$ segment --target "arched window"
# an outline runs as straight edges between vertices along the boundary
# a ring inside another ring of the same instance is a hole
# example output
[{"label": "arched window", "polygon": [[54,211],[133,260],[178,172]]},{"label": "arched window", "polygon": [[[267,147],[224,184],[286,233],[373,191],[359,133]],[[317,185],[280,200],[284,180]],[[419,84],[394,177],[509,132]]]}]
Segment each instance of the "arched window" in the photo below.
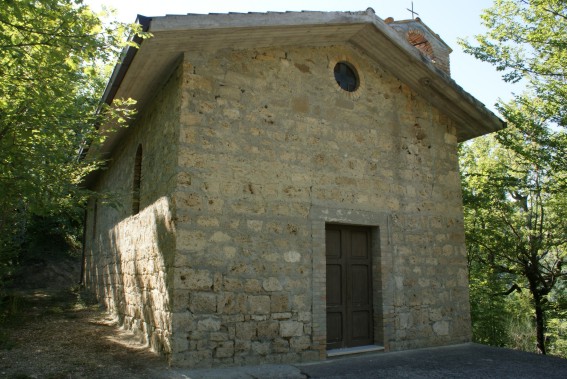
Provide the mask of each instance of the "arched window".
[{"label": "arched window", "polygon": [[137,214],[140,210],[140,192],[141,186],[142,154],[142,147],[140,144],[137,149],[136,154],[134,168],[133,186],[132,209],[132,214]]}]

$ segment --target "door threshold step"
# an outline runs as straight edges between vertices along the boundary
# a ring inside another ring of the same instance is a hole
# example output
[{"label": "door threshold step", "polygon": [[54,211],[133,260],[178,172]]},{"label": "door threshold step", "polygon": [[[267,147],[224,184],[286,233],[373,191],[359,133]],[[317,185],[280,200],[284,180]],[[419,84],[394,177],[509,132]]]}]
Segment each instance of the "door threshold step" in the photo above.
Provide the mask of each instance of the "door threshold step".
[{"label": "door threshold step", "polygon": [[366,346],[360,346],[347,348],[333,349],[327,351],[327,357],[334,357],[354,354],[358,354],[372,352],[384,351],[384,347],[376,345],[368,345]]}]

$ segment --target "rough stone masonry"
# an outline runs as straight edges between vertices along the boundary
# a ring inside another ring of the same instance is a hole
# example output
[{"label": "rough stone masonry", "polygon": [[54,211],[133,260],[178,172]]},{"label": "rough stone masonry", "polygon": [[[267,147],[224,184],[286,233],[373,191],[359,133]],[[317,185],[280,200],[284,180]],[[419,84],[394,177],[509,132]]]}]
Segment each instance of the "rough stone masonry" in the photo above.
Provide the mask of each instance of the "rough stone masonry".
[{"label": "rough stone masonry", "polygon": [[[335,284],[327,282],[328,225],[367,226],[371,259],[370,291],[373,344],[389,351],[466,342],[471,338],[467,271],[456,144],[475,128],[463,125],[463,115],[476,120],[477,135],[501,128],[502,123],[447,77],[448,67],[439,69],[405,39],[405,30],[422,30],[424,38],[434,38],[420,25],[395,30],[368,10],[364,12],[168,16],[141,21],[155,37],[143,43],[125,71],[114,97],[139,95],[139,115],[131,127],[108,144],[109,166],[89,180],[91,189],[111,195],[115,207],[94,198],[90,203],[86,234],[86,282],[127,328],[137,331],[153,348],[168,355],[172,365],[203,367],[320,360],[326,358],[328,338],[327,291]],[[355,91],[342,90],[334,76],[334,68],[343,61],[354,70],[358,82]],[[374,38],[372,46],[389,43],[392,50],[381,52],[388,59],[401,52],[406,56],[394,73],[390,61],[375,58],[380,52],[361,47]],[[399,78],[429,72],[427,88],[416,87],[421,81]],[[135,181],[136,151],[141,151],[139,190]],[[139,193],[140,212],[132,215],[132,197]],[[442,89],[446,95],[426,96],[429,91]],[[439,54],[442,43],[433,40],[434,53]],[[440,61],[448,66],[448,50]]]}]

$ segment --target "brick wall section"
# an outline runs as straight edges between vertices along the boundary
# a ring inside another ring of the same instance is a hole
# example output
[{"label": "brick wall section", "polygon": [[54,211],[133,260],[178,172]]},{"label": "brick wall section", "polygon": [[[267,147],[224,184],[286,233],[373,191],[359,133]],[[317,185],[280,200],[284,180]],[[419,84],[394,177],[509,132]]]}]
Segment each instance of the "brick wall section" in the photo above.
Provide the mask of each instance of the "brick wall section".
[{"label": "brick wall section", "polygon": [[[439,68],[441,71],[450,76],[450,57],[451,49],[441,41],[439,36],[434,33],[418,19],[414,20],[409,20],[393,21],[393,19],[387,19],[389,24],[401,37],[409,42],[421,51],[423,55],[434,62],[435,66]],[[424,38],[428,42],[424,44],[423,43]]]},{"label": "brick wall section", "polygon": [[[330,221],[375,226],[375,299],[376,337],[389,351],[470,341],[468,289],[455,129],[451,121],[387,72],[350,48],[338,47],[269,49],[186,53],[182,68],[183,88],[181,100],[177,187],[173,197],[177,222],[172,304],[172,364],[199,367],[324,359],[326,335],[325,302],[324,224]],[[340,90],[333,77],[333,66],[340,60],[348,60],[358,71],[362,85],[354,94]]]},{"label": "brick wall section", "polygon": [[[125,327],[135,331],[154,349],[168,354],[171,350],[171,322],[170,301],[172,293],[172,274],[175,245],[174,208],[171,195],[177,183],[176,175],[177,149],[181,80],[181,72],[177,70],[158,92],[152,107],[141,111],[138,121],[131,127],[127,138],[121,142],[110,163],[108,169],[103,171],[95,189],[108,197],[108,205],[98,199],[95,217],[94,200],[90,201],[86,245],[86,285],[95,291],[99,299],[118,319]],[[143,149],[140,212],[132,216],[132,191],[136,150],[140,143]]]}]

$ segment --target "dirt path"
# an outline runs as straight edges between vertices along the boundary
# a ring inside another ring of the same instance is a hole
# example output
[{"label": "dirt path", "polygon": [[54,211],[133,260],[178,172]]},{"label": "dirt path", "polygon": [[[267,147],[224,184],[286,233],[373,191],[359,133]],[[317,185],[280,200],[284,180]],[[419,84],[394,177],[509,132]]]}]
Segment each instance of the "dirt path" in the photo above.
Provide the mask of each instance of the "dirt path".
[{"label": "dirt path", "polygon": [[0,325],[0,378],[47,378],[51,379],[100,378],[146,378],[167,377],[168,368],[165,359],[151,352],[131,334],[120,329],[109,315],[79,292],[74,292],[69,289],[50,290],[40,289],[16,293],[11,305],[12,315]]}]

